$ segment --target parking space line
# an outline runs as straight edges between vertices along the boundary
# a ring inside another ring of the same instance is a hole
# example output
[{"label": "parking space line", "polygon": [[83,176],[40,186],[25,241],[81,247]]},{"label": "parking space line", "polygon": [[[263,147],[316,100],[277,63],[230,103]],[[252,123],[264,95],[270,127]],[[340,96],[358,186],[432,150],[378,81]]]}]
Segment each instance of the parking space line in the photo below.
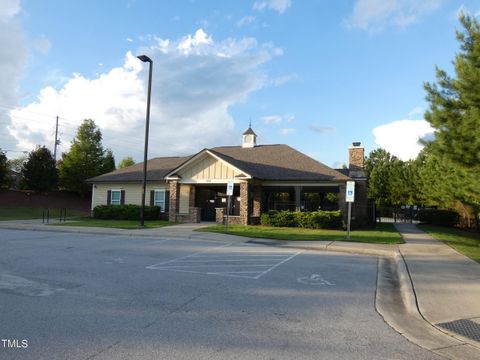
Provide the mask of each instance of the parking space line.
[{"label": "parking space line", "polygon": [[230,276],[254,279],[258,279],[267,274],[276,268],[303,252],[303,250],[292,253],[292,251],[282,251],[274,250],[273,252],[268,248],[237,245],[231,243],[225,245],[198,252],[160,263],[152,265],[146,267],[147,269],[165,271],[172,271],[210,275]]},{"label": "parking space line", "polygon": [[195,255],[204,253],[217,249],[226,247],[231,245],[231,243],[230,243],[228,244],[227,244],[210,249],[205,250],[192,254],[187,255],[179,258],[172,259],[168,261],[148,266],[146,267],[149,269],[155,269],[157,266],[166,264],[183,259],[195,256]]},{"label": "parking space line", "polygon": [[258,279],[264,275],[265,275],[276,268],[277,267],[288,261],[292,259],[301,253],[305,251],[303,250],[302,250],[292,255],[286,259],[275,265],[269,269],[268,269],[256,277],[255,279]]}]

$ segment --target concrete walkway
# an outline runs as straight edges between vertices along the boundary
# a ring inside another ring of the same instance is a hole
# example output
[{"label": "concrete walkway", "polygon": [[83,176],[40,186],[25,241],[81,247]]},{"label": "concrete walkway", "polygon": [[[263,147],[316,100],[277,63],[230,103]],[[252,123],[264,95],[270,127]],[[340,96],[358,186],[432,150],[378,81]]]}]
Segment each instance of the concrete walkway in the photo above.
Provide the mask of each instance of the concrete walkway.
[{"label": "concrete walkway", "polygon": [[480,360],[480,265],[422,231],[414,225],[406,224],[395,224],[407,244],[400,245],[399,249],[407,266],[407,270],[410,276],[419,313],[426,321],[439,330],[477,348],[479,354],[462,357],[466,359],[475,358]]},{"label": "concrete walkway", "polygon": [[[324,251],[347,252],[378,256],[382,259],[389,259],[393,276],[398,282],[396,286],[383,286],[382,283],[392,283],[386,264],[386,260],[379,262],[379,279],[376,297],[376,307],[387,322],[413,342],[448,359],[480,359],[480,265],[464,256],[410,224],[395,224],[406,243],[401,245],[383,245],[325,241],[283,241],[263,239],[254,239],[222,234],[199,232],[192,231],[208,224],[185,224],[152,229],[131,230],[64,226],[44,226],[39,220],[0,222],[0,228],[114,235],[217,240],[225,242],[244,242],[259,243],[272,246],[297,248]],[[391,296],[393,291],[398,291],[403,299],[401,304]],[[388,280],[382,282],[382,276]]]}]

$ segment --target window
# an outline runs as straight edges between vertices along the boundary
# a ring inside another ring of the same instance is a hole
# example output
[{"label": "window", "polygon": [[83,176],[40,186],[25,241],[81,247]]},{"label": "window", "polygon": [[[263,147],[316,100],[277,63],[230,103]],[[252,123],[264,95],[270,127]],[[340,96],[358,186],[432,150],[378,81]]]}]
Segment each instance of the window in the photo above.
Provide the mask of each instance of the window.
[{"label": "window", "polygon": [[154,205],[160,207],[160,212],[165,212],[165,190],[163,189],[159,190],[155,190],[154,193]]},{"label": "window", "polygon": [[121,190],[111,190],[111,194],[110,203],[112,205],[120,205],[121,203]]}]

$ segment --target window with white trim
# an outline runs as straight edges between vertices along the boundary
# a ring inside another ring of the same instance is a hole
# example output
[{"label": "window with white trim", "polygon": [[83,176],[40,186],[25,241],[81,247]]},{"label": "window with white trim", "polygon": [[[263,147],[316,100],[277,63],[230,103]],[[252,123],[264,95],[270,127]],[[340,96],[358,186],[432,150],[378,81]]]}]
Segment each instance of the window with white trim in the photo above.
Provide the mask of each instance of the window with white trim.
[{"label": "window with white trim", "polygon": [[160,208],[160,212],[165,212],[165,189],[155,189],[154,194],[154,206],[159,206]]},{"label": "window with white trim", "polygon": [[121,205],[121,190],[111,190],[111,194],[110,203],[112,205]]}]

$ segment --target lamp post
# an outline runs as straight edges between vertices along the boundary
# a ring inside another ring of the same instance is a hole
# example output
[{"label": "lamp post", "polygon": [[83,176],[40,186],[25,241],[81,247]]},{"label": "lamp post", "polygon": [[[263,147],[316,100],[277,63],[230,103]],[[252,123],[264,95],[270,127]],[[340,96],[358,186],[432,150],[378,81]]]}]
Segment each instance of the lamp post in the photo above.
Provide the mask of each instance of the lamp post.
[{"label": "lamp post", "polygon": [[147,163],[148,141],[149,131],[150,109],[151,94],[152,72],[152,68],[153,62],[148,56],[144,55],[140,55],[136,57],[143,62],[149,62],[149,76],[148,87],[147,104],[146,117],[145,136],[144,157],[143,170],[142,193],[141,207],[140,216],[140,226],[144,228],[144,220],[145,198],[146,192],[147,170]]}]

